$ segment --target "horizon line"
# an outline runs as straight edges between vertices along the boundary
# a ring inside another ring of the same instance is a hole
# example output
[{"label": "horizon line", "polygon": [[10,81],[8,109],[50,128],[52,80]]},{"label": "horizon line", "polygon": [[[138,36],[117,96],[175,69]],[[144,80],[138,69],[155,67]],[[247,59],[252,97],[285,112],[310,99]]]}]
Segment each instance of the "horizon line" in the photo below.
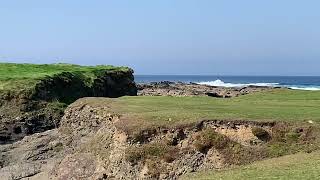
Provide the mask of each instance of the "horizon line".
[{"label": "horizon line", "polygon": [[248,77],[320,77],[320,75],[221,75],[205,74],[134,74],[134,76],[226,76],[233,77],[237,76]]}]

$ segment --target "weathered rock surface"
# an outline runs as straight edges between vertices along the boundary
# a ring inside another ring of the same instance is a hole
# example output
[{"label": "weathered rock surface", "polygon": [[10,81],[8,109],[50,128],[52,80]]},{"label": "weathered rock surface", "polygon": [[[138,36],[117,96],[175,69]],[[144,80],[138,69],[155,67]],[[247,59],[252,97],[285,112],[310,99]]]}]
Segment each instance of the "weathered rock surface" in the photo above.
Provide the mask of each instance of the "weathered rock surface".
[{"label": "weathered rock surface", "polygon": [[222,168],[230,165],[228,153],[223,150],[212,147],[205,153],[198,151],[193,144],[201,131],[208,128],[226,137],[231,144],[244,149],[248,155],[260,142],[258,138],[252,134],[251,127],[261,127],[268,133],[273,124],[253,122],[207,120],[194,125],[183,127],[156,127],[149,133],[144,133],[144,137],[136,138],[126,132],[116,124],[122,121],[122,114],[115,114],[103,98],[83,98],[70,105],[66,110],[59,128],[25,137],[21,140],[12,144],[0,145],[0,169],[1,179],[124,179],[176,179],[183,174],[200,170]]},{"label": "weathered rock surface", "polygon": [[146,84],[138,84],[138,95],[143,96],[207,96],[219,98],[227,98],[236,97],[241,95],[245,95],[251,93],[264,91],[276,88],[276,87],[259,86],[237,87],[232,88],[213,86],[203,85],[192,83],[178,83],[165,81],[163,82],[158,82]]}]

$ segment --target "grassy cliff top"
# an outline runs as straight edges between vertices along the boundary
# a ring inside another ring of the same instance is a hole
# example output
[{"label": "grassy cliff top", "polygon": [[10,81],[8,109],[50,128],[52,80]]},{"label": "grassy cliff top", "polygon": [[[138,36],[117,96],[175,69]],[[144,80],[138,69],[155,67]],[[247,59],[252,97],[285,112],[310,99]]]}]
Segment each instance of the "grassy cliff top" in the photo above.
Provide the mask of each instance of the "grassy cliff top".
[{"label": "grassy cliff top", "polygon": [[100,71],[106,70],[109,71],[129,71],[130,69],[126,67],[117,67],[109,65],[89,66],[83,66],[71,64],[26,64],[4,63],[0,63],[0,90],[9,90],[22,89],[30,87],[40,80],[46,77],[51,76],[65,72],[76,73],[80,73],[88,77],[96,75]]},{"label": "grassy cliff top", "polygon": [[89,98],[80,100],[77,102],[87,103],[91,106],[102,107],[110,107],[110,111],[123,115],[124,119],[128,119],[127,125],[132,125],[138,127],[143,125],[160,126],[166,126],[177,125],[196,122],[207,119],[228,120],[241,120],[264,121],[272,121],[303,122],[313,121],[316,123],[320,122],[320,91],[310,91],[288,90],[281,89],[279,90],[272,90],[269,92],[263,92],[227,99],[207,97],[175,97],[153,96],[122,97],[117,99],[101,98]]}]

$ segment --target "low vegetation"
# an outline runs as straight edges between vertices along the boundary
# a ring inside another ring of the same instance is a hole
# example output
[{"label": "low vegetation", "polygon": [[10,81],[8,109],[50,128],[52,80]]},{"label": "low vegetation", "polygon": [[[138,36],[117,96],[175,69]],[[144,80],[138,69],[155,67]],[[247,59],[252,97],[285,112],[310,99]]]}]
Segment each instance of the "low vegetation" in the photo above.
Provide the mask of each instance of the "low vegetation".
[{"label": "low vegetation", "polygon": [[156,161],[159,160],[163,160],[166,162],[172,162],[177,156],[178,151],[175,147],[166,145],[167,144],[161,143],[152,143],[148,144],[145,144],[141,146],[135,147],[130,147],[126,152],[126,160],[132,163],[136,163],[140,161],[152,160]]},{"label": "low vegetation", "polygon": [[226,137],[225,136],[215,132],[213,129],[208,128],[208,129],[202,131],[198,134],[197,135],[194,142],[194,145],[197,150],[203,153],[206,153],[209,149],[213,148],[218,149],[223,149],[227,147],[230,142],[230,140]]},{"label": "low vegetation", "polygon": [[213,179],[234,180],[253,179],[259,179],[263,180],[272,179],[310,179],[319,179],[320,163],[320,150],[312,153],[299,153],[291,155],[259,161],[249,165],[237,167],[235,167],[232,169],[228,169],[217,171],[210,171],[188,174],[180,179],[198,179],[202,180]]}]

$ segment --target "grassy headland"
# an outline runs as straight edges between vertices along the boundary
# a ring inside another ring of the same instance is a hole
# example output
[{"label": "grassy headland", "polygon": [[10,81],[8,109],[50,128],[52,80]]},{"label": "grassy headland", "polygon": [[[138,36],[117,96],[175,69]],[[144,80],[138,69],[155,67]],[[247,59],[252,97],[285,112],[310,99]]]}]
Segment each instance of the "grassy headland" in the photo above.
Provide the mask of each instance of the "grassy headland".
[{"label": "grassy headland", "polygon": [[51,129],[58,125],[65,109],[67,105],[82,97],[92,96],[111,97],[117,97],[125,95],[136,95],[136,86],[134,82],[133,71],[129,68],[125,67],[103,66],[83,66],[68,64],[42,64],[44,65],[30,64],[0,63],[0,144],[21,138],[26,135]]},{"label": "grassy headland", "polygon": [[83,75],[89,80],[98,74],[100,70],[115,71],[129,71],[129,68],[125,67],[116,67],[108,65],[106,66],[103,65],[99,66],[82,66],[70,64],[26,64],[4,63],[0,63],[0,91],[7,90],[20,90],[32,88],[35,84],[44,78],[59,74],[64,72],[68,72],[79,75]]}]

